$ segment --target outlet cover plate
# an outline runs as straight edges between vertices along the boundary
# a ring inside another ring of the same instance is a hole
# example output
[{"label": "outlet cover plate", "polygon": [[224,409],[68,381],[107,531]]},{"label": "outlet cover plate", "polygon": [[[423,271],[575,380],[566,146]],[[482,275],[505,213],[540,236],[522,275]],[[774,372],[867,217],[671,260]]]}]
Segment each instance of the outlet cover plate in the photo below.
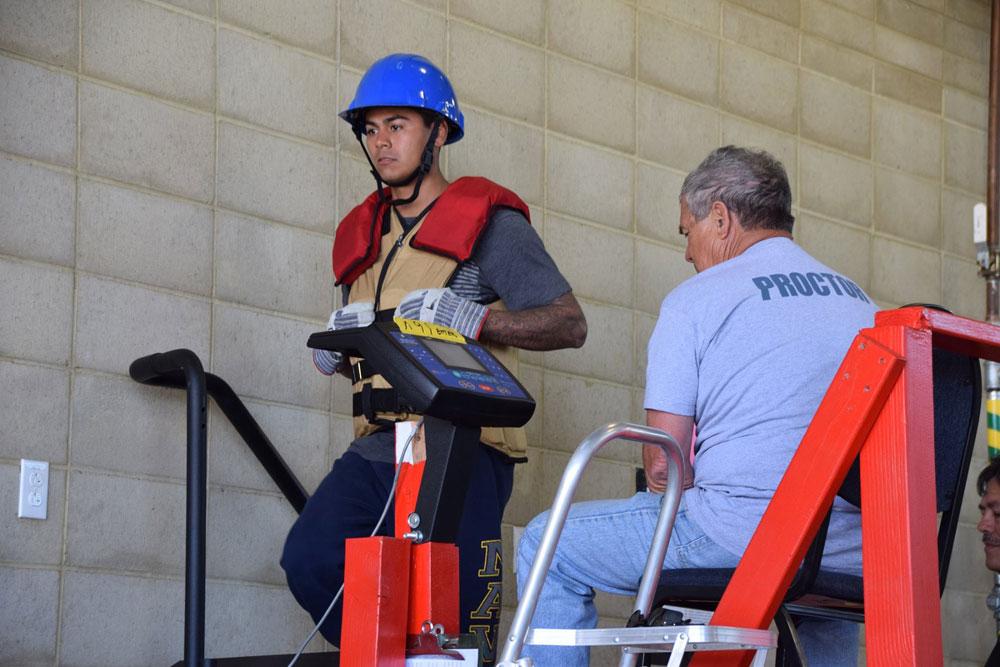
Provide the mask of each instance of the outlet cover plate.
[{"label": "outlet cover plate", "polygon": [[21,463],[18,508],[18,518],[47,519],[47,504],[49,473],[49,462],[22,459]]}]

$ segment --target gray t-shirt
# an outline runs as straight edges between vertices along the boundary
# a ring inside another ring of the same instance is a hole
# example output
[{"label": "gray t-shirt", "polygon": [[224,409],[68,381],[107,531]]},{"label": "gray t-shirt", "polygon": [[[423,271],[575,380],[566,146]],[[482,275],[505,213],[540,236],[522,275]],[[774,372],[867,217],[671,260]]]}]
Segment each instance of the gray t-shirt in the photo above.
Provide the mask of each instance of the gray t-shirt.
[{"label": "gray t-shirt", "polygon": [[[684,493],[693,517],[711,539],[737,555],[743,552],[849,346],[859,329],[871,326],[877,308],[858,286],[815,260],[787,238],[773,238],[755,244],[740,255],[697,274],[673,290],[664,301],[649,344],[645,408],[694,417],[697,427],[694,487]],[[827,539],[823,568],[860,573],[860,511],[838,498]]]}]

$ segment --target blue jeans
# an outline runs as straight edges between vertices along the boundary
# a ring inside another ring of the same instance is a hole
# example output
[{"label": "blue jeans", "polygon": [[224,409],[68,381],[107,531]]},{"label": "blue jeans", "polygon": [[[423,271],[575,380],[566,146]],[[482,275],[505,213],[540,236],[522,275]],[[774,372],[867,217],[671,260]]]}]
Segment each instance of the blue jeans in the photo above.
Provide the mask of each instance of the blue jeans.
[{"label": "blue jeans", "polygon": [[[569,513],[535,611],[531,626],[545,628],[594,628],[598,622],[594,603],[595,590],[634,596],[645,564],[662,499],[660,494],[640,493],[628,499],[575,503]],[[707,536],[689,514],[682,496],[664,561],[664,568],[735,567],[740,557],[719,546]],[[849,622],[808,620],[798,630],[810,665],[833,666],[856,665],[858,654],[858,626]],[[522,654],[532,658],[536,667],[589,666],[589,648],[582,647],[525,646]],[[547,512],[533,519],[525,529],[517,553],[518,593],[523,589],[548,516]]]}]

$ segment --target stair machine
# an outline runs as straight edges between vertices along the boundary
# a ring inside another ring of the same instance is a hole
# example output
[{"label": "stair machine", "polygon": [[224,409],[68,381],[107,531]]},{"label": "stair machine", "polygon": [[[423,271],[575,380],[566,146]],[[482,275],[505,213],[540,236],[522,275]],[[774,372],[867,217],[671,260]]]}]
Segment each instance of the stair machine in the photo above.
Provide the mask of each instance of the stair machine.
[{"label": "stair machine", "polygon": [[[298,660],[298,665],[404,665],[407,648],[433,653],[451,640],[450,646],[469,646],[468,638],[458,637],[458,553],[454,544],[475,449],[483,426],[521,426],[529,420],[536,406],[528,393],[484,347],[445,328],[414,321],[398,320],[361,328],[312,334],[308,347],[333,350],[364,359],[374,372],[384,375],[411,411],[423,414],[427,456],[425,463],[402,464],[396,494],[396,538],[377,537],[348,540],[341,653],[304,653]],[[272,667],[288,665],[292,655],[204,659],[205,616],[206,472],[206,389],[298,512],[309,497],[233,390],[217,376],[205,372],[197,355],[186,349],[138,358],[130,367],[131,378],[144,384],[188,389],[188,489],[184,659],[174,667]],[[547,562],[535,562],[525,599],[538,596],[557,537],[586,463],[607,443],[616,438],[661,446],[671,464],[670,482],[636,607],[647,615],[680,496],[682,475],[680,448],[672,437],[659,430],[631,424],[615,424],[599,429],[582,443],[568,465],[552,514],[559,522],[546,527]],[[681,625],[677,628],[634,628],[633,649],[674,650],[678,662],[683,651],[740,647],[759,649],[762,663],[765,649],[775,646],[773,632]],[[562,631],[534,631],[528,642],[562,643],[576,639]],[[589,644],[620,644],[615,631],[600,631],[607,636],[583,640]],[[531,615],[522,603],[514,623],[525,632]],[[502,650],[515,656],[522,646],[508,644]],[[626,664],[634,664],[635,654],[626,652]]]},{"label": "stair machine", "polygon": [[[298,658],[298,665],[403,665],[407,650],[457,657],[440,649],[446,637],[461,649],[470,638],[458,636],[458,553],[454,543],[482,426],[517,427],[529,421],[536,404],[512,375],[478,342],[468,341],[450,329],[415,321],[398,320],[350,330],[319,332],[309,337],[309,347],[335,350],[364,360],[371,370],[387,378],[409,411],[424,414],[426,461],[401,465],[396,499],[396,538],[377,537],[348,540],[344,598],[344,629],[340,653],[307,653]],[[287,666],[293,655],[204,659],[205,618],[206,470],[206,392],[214,398],[297,512],[309,497],[233,390],[217,376],[205,372],[199,358],[190,350],[176,350],[139,358],[130,365],[130,376],[139,383],[187,389],[188,407],[187,521],[184,661],[176,663],[185,667]]]},{"label": "stair machine", "polygon": [[457,534],[482,426],[517,427],[528,422],[536,405],[525,389],[483,346],[446,328],[417,321],[397,319],[393,322],[377,322],[365,328],[313,333],[308,342],[309,347],[334,350],[363,359],[395,389],[406,412],[423,414],[426,452],[425,462],[401,465],[395,500],[395,538],[377,537],[347,540],[341,658],[343,665],[403,665],[407,648],[436,648],[429,634],[455,637],[459,627]]}]

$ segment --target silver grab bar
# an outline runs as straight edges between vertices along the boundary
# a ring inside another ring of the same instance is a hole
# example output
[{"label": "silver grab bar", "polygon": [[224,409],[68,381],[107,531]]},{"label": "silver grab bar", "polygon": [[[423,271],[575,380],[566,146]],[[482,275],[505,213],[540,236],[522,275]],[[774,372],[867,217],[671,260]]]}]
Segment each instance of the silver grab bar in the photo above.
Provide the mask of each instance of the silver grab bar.
[{"label": "silver grab bar", "polygon": [[[549,568],[574,495],[586,465],[605,444],[616,438],[658,446],[666,453],[668,469],[666,488],[652,542],[635,601],[635,609],[648,616],[659,577],[680,499],[683,483],[683,458],[680,446],[672,436],[659,429],[628,423],[614,423],[599,428],[581,442],[566,466],[549,515],[497,667],[513,667],[521,663],[517,662]],[[625,653],[622,657],[621,667],[634,665],[638,655]]]}]

